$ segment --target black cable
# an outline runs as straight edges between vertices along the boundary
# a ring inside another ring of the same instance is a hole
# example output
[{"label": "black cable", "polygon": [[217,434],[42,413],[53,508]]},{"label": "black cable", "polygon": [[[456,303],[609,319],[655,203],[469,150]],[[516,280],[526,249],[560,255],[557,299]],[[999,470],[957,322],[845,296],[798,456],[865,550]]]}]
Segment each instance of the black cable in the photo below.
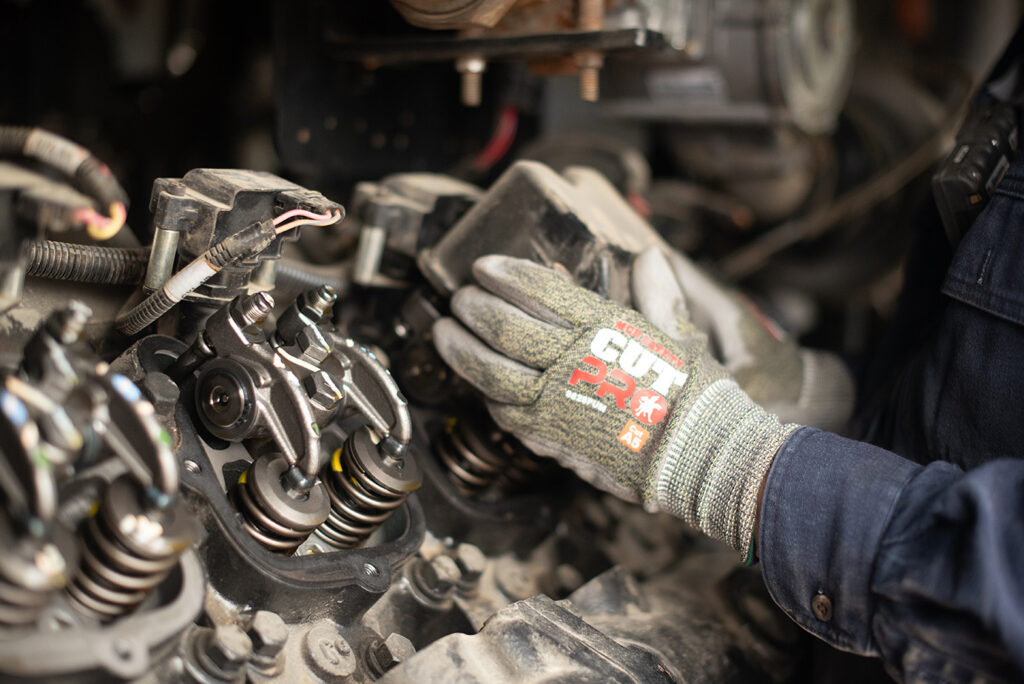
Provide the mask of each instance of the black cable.
[{"label": "black cable", "polygon": [[341,278],[323,275],[283,261],[277,261],[275,281],[276,287],[290,291],[296,290],[301,291],[325,285],[331,286],[338,294],[347,290]]},{"label": "black cable", "polygon": [[149,249],[144,247],[134,248],[119,248],[91,245],[74,244],[54,241],[29,242],[26,253],[26,275],[66,281],[100,284],[138,284],[143,280],[148,260]]},{"label": "black cable", "polygon": [[122,332],[129,335],[137,334],[154,322],[180,301],[227,265],[255,256],[268,247],[278,235],[272,221],[266,220],[246,227],[210,248],[168,279],[160,288],[130,310],[118,316],[115,322],[116,327]]},{"label": "black cable", "polygon": [[0,126],[0,156],[22,156],[37,160],[63,173],[83,192],[96,200],[104,210],[112,204],[117,203],[128,205],[128,196],[106,165],[85,148],[63,137],[43,129],[18,126]]}]

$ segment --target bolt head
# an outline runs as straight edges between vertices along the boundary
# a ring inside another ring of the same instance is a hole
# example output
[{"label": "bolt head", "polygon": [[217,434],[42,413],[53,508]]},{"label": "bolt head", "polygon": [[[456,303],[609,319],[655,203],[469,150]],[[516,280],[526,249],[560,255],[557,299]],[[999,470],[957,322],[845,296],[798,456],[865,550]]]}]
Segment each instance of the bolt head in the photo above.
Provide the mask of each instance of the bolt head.
[{"label": "bolt head", "polygon": [[451,595],[457,583],[461,577],[461,573],[454,559],[444,554],[440,554],[429,561],[421,561],[418,567],[418,571],[415,575],[416,582],[424,592],[436,599],[444,599]]},{"label": "bolt head", "polygon": [[210,635],[204,652],[211,662],[225,672],[233,672],[238,670],[248,661],[252,654],[252,643],[249,637],[236,626],[232,625],[217,625]]},{"label": "bolt head", "polygon": [[280,616],[270,611],[257,611],[250,624],[247,634],[251,641],[254,654],[262,658],[272,659],[283,649],[288,637],[288,631],[287,626]]},{"label": "bolt head", "polygon": [[304,326],[295,336],[295,344],[299,352],[300,357],[307,362],[318,365],[327,358],[331,351],[330,346],[317,326]]},{"label": "bolt head", "polygon": [[477,546],[466,543],[460,543],[456,549],[455,561],[460,573],[460,577],[463,582],[477,582],[485,570],[487,560],[485,555]]},{"label": "bolt head", "polygon": [[382,672],[386,672],[415,654],[415,647],[409,639],[400,634],[392,633],[384,640],[376,644],[373,649],[373,655]]},{"label": "bolt head", "polygon": [[311,403],[320,409],[325,411],[333,409],[341,399],[344,394],[329,375],[323,371],[317,371],[303,379],[303,384]]}]

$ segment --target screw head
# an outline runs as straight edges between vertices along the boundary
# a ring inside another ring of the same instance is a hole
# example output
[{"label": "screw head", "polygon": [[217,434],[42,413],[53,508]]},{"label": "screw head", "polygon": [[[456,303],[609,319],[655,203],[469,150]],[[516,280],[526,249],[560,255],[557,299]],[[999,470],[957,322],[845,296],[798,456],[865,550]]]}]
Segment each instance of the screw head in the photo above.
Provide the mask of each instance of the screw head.
[{"label": "screw head", "polygon": [[252,643],[249,637],[236,626],[232,625],[217,625],[209,635],[204,651],[205,655],[214,666],[226,673],[233,673],[239,671],[252,656]]}]

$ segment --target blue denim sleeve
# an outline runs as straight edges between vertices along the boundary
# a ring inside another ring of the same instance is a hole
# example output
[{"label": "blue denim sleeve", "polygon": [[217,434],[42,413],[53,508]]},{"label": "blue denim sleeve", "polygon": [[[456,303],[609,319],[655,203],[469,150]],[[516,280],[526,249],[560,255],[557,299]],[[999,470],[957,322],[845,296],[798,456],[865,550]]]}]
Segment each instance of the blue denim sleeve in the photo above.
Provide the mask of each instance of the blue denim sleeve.
[{"label": "blue denim sleeve", "polygon": [[881,656],[891,672],[904,681],[941,681],[1020,680],[1024,671],[1024,461],[996,460],[966,473],[946,462],[920,466],[882,449],[804,427],[790,438],[777,455],[766,481],[759,532],[759,554],[766,583],[775,601],[798,624],[838,648],[860,654]]}]

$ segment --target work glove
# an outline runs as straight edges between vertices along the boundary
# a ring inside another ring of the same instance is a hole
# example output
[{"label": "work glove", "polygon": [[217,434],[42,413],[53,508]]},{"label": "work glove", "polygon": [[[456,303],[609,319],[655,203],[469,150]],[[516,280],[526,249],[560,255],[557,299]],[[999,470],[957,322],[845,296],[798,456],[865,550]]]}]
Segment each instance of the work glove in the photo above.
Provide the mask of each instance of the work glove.
[{"label": "work glove", "polygon": [[[461,288],[452,298],[452,310],[462,324],[448,317],[435,323],[434,336],[439,353],[454,370],[483,393],[494,420],[537,454],[553,457],[591,483],[626,500],[642,502],[649,511],[669,511],[712,537],[725,541],[749,559],[760,486],[776,452],[796,425],[783,425],[745,394],[726,370],[709,355],[707,337],[685,319],[685,300],[670,266],[661,253],[652,249],[636,259],[632,274],[634,298],[644,315],[575,285],[556,272],[526,260],[502,256],[481,257],[472,266],[477,284]],[[672,337],[660,330],[650,319],[674,328]]]},{"label": "work glove", "polygon": [[[762,314],[752,302],[741,294],[715,281],[680,253],[672,252],[668,257],[685,298],[686,308],[682,313],[684,324],[690,321],[709,336],[712,353],[734,377],[752,399],[783,420],[812,426],[837,433],[847,424],[854,405],[854,383],[843,362],[834,354],[802,348],[773,321]],[[666,333],[673,327],[666,322]]]}]

